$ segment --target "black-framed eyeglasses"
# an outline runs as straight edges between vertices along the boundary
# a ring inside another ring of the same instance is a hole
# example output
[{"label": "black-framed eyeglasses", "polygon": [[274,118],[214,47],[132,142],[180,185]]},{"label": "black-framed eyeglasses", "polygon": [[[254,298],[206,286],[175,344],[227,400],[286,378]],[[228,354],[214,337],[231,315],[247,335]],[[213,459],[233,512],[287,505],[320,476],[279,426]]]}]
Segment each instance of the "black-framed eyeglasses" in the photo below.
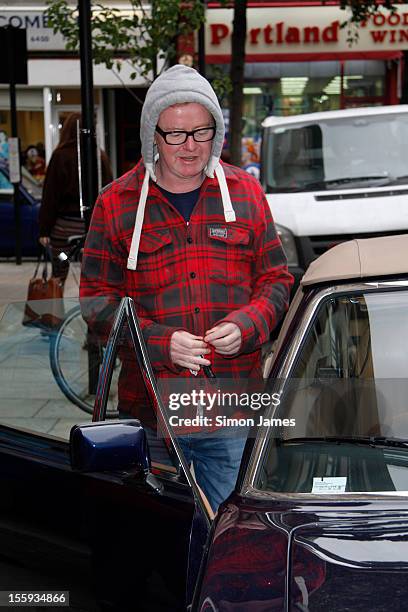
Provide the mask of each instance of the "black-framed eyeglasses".
[{"label": "black-framed eyeglasses", "polygon": [[159,126],[156,126],[156,130],[163,138],[167,144],[173,145],[177,145],[184,144],[187,140],[189,136],[192,136],[195,142],[204,142],[212,140],[214,138],[216,131],[216,127],[214,126],[204,128],[200,128],[192,131],[180,131],[182,130],[164,132]]}]

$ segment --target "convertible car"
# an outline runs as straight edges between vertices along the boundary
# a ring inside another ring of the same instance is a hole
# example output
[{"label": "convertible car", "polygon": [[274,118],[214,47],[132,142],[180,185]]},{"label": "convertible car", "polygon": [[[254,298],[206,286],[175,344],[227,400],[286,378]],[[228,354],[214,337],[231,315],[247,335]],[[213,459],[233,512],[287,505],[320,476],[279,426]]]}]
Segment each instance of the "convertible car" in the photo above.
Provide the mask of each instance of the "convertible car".
[{"label": "convertible car", "polygon": [[[34,425],[44,407],[32,399],[38,379],[23,372],[2,382],[0,421],[0,545],[0,590],[69,591],[70,609],[95,610],[262,612],[273,610],[323,612],[404,610],[408,599],[408,413],[407,409],[408,333],[408,235],[350,241],[332,248],[310,266],[292,303],[270,357],[266,356],[263,391],[281,401],[271,401],[255,419],[246,446],[235,490],[214,515],[187,464],[168,419],[168,408],[151,368],[132,299],[126,297],[119,305],[104,352],[92,421],[74,424],[69,434],[42,432]],[[132,351],[148,401],[138,419],[107,419],[107,408],[124,346]],[[12,361],[11,350],[19,337],[18,323],[5,314],[0,326],[0,349],[6,367]],[[26,383],[24,404],[18,404],[10,391]],[[18,421],[12,411],[18,407],[25,415]],[[58,400],[49,409],[55,416]],[[5,325],[11,332],[5,342]],[[27,350],[35,351],[32,338]]]}]

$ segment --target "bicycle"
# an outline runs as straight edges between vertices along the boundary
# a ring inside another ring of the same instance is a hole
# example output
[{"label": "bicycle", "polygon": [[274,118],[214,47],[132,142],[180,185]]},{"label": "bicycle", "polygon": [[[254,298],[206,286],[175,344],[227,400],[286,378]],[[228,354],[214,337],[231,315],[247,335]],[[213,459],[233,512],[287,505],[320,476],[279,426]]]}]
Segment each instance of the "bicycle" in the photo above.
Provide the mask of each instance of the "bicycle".
[{"label": "bicycle", "polygon": [[[94,401],[97,387],[100,367],[103,360],[104,348],[102,343],[90,332],[87,322],[83,319],[80,305],[77,305],[67,312],[59,326],[50,335],[50,344],[49,355],[51,371],[58,386],[64,395],[73,403],[88,414],[93,414]],[[63,254],[65,260],[74,261],[79,261],[86,235],[72,237],[70,241],[74,243],[68,254]],[[114,392],[120,370],[118,358],[111,386],[113,396],[108,402],[107,418],[117,418],[118,414]]]}]

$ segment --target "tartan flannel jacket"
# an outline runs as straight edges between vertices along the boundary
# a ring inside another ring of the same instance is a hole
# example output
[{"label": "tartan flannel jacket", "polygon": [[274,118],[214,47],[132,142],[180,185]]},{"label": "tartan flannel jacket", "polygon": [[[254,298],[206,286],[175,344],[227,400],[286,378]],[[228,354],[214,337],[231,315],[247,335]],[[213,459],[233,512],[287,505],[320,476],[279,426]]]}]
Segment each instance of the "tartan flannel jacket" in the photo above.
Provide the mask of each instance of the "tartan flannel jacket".
[{"label": "tartan flannel jacket", "polygon": [[[260,375],[260,347],[269,339],[270,333],[287,308],[292,277],[288,272],[286,261],[265,196],[258,181],[241,169],[223,163],[231,199],[236,215],[236,222],[225,223],[220,190],[217,179],[206,178],[188,224],[154,184],[150,183],[139,250],[137,270],[127,270],[127,261],[134,227],[136,212],[145,171],[143,163],[139,162],[136,167],[106,187],[101,193],[96,203],[84,251],[80,292],[81,298],[103,296],[115,303],[125,295],[134,298],[152,365],[159,377],[191,376],[190,372],[173,364],[170,359],[170,339],[173,332],[182,329],[201,336],[217,323],[228,321],[236,323],[242,332],[242,343],[238,354],[229,358],[213,353],[208,357],[218,378],[246,378]],[[121,376],[120,402],[129,406],[136,400],[137,393],[125,376]]]}]

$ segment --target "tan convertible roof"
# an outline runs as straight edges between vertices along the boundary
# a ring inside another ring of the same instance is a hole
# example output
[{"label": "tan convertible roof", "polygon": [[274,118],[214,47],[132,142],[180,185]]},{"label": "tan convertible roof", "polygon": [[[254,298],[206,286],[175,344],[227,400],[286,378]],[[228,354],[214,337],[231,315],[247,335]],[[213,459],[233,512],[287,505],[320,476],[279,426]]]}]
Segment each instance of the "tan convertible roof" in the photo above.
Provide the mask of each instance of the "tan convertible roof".
[{"label": "tan convertible roof", "polygon": [[386,276],[408,273],[408,234],[365,239],[358,239],[339,244],[328,251],[311,263],[302,279],[301,284],[307,286],[323,282],[359,278]]}]

